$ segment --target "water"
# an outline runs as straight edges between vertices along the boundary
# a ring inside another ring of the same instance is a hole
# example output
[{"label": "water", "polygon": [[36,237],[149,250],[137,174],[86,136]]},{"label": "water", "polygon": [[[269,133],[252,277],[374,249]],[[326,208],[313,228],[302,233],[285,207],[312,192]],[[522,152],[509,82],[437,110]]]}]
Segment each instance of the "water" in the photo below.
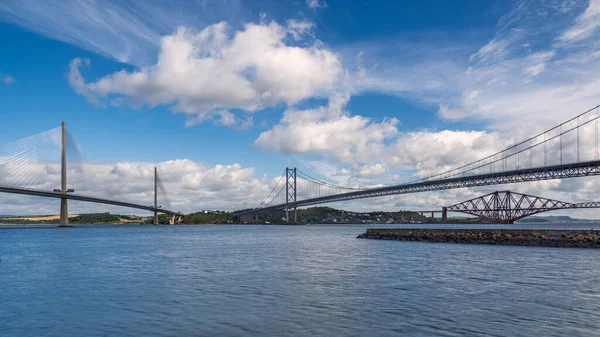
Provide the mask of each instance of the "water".
[{"label": "water", "polygon": [[366,226],[88,226],[75,228],[0,228],[0,336],[443,336],[600,336],[600,250],[383,241],[356,239]]}]

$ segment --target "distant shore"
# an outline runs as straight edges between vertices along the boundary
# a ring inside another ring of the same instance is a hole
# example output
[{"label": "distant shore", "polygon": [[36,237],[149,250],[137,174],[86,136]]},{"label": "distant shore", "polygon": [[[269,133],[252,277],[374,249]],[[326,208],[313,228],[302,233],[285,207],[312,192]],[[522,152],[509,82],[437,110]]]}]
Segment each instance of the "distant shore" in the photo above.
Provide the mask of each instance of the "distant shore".
[{"label": "distant shore", "polygon": [[478,244],[506,245],[529,246],[586,248],[600,248],[600,230],[569,230],[505,229],[431,229],[397,228],[368,228],[365,233],[361,234],[358,238],[385,240],[414,241],[449,243]]}]

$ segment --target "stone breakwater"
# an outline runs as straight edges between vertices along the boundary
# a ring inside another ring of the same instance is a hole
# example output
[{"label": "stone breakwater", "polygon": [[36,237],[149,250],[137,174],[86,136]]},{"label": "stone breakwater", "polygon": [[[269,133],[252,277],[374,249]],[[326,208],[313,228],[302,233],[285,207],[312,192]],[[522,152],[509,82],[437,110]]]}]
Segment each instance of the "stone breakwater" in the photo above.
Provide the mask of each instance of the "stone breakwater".
[{"label": "stone breakwater", "polygon": [[512,245],[525,246],[566,247],[589,248],[600,248],[600,230],[536,230],[494,229],[435,229],[391,228],[368,228],[365,232],[357,237],[361,238],[387,240],[434,242],[477,244]]}]

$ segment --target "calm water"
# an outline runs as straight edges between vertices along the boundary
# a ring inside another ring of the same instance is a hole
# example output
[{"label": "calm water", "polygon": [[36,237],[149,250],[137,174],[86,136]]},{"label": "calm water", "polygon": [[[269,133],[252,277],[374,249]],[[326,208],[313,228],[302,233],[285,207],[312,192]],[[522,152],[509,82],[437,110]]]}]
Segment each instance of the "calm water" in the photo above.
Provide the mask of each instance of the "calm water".
[{"label": "calm water", "polygon": [[0,228],[0,336],[486,336],[600,336],[600,250],[400,242],[355,239],[366,226],[111,226],[67,228]]}]

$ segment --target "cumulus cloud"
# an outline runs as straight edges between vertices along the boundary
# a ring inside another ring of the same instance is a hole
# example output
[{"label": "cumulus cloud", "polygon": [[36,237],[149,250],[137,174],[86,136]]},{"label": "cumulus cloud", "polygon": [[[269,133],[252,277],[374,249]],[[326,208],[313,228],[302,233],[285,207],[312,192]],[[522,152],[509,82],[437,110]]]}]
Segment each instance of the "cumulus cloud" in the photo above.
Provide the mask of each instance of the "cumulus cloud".
[{"label": "cumulus cloud", "polygon": [[[272,181],[265,176],[257,176],[254,168],[246,168],[238,164],[210,166],[185,159],[162,162],[157,164],[142,162],[95,163],[94,162],[74,163],[70,166],[68,178],[69,188],[73,188],[79,194],[100,197],[146,205],[153,205],[153,183],[154,166],[158,169],[159,175],[169,195],[170,206],[166,204],[167,200],[159,196],[159,202],[164,208],[171,207],[174,211],[191,212],[203,209],[213,209],[232,210],[256,206],[259,200],[265,197],[270,190]],[[3,202],[0,208],[0,214],[11,214],[35,212],[36,207],[50,214],[57,213],[58,209],[52,208],[55,202],[41,198],[32,198],[2,194],[0,198]],[[38,161],[30,164],[30,170],[43,177],[29,188],[51,190],[60,186],[60,171],[58,163]],[[79,209],[87,212],[103,210],[138,214],[143,211],[119,208],[104,205],[82,204]],[[4,177],[11,176],[11,172],[18,169],[4,158],[0,158],[0,170]],[[5,181],[0,181],[0,185],[6,185]]]},{"label": "cumulus cloud", "polygon": [[341,168],[343,169],[339,169],[333,176],[347,176],[351,175],[351,171],[345,168]]},{"label": "cumulus cloud", "polygon": [[364,177],[378,176],[386,172],[386,168],[383,165],[379,164],[368,166],[370,165],[364,165],[358,169],[357,176]]},{"label": "cumulus cloud", "polygon": [[398,170],[416,170],[405,178],[423,177],[450,169],[457,165],[462,165],[501,150],[513,140],[504,138],[499,133],[482,131],[456,131],[446,130],[435,132],[427,131],[399,132],[398,127],[399,121],[393,118],[376,121],[366,117],[352,114],[345,109],[351,97],[347,94],[339,94],[331,97],[327,105],[304,110],[288,109],[279,123],[269,130],[261,133],[254,144],[264,151],[276,152],[286,154],[310,154],[319,155],[325,160],[331,161],[334,165],[311,165],[324,176],[338,177],[337,181],[348,184],[363,183],[363,185],[372,185],[371,181],[364,179],[379,177],[386,173],[392,173]]},{"label": "cumulus cloud", "polygon": [[158,60],[155,65],[135,71],[120,71],[103,77],[94,82],[85,82],[80,72],[81,60],[76,59],[71,62],[69,81],[76,91],[93,102],[104,99],[118,98],[135,105],[145,104],[151,107],[159,105],[172,105],[173,111],[185,113],[192,121],[187,124],[197,123],[218,114],[226,126],[232,117],[229,109],[239,109],[250,112],[281,103],[292,105],[306,98],[326,93],[331,90],[343,72],[339,57],[318,41],[304,48],[289,43],[289,36],[298,39],[310,28],[310,24],[290,21],[287,28],[274,22],[245,25],[243,30],[233,31],[227,23],[223,22],[209,26],[195,34],[189,29],[181,27],[173,34],[162,38]]},{"label": "cumulus cloud", "polygon": [[342,161],[354,161],[355,152],[366,152],[378,147],[387,139],[397,134],[396,125],[400,122],[396,119],[392,118],[377,122],[362,116],[352,116],[344,109],[350,98],[349,94],[338,94],[330,98],[328,105],[306,110],[287,109],[280,123],[273,128],[260,134],[254,144],[263,150],[288,154],[314,152],[331,155]]},{"label": "cumulus cloud", "polygon": [[77,93],[85,97],[89,101],[93,103],[97,103],[98,101],[96,97],[90,93],[86,86],[85,81],[80,71],[82,63],[90,67],[90,59],[85,59],[75,58],[70,62],[69,66],[69,70],[67,78],[70,85]]}]

